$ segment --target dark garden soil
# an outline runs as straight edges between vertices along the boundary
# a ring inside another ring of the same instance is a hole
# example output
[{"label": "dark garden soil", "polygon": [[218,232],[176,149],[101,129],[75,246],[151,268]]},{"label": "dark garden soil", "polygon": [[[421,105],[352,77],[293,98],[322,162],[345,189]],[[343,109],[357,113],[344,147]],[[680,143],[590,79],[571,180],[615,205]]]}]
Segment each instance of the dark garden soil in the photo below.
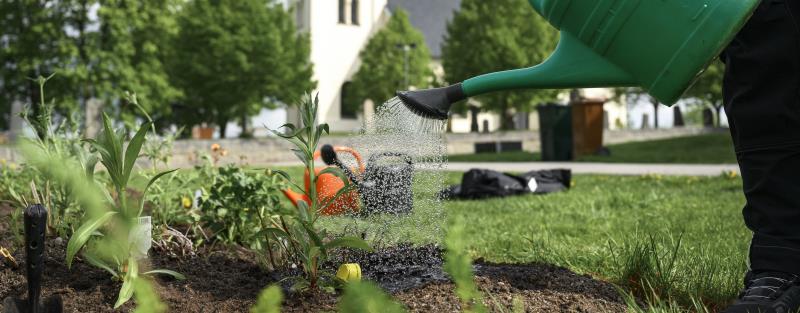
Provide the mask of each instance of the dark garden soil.
[{"label": "dark garden soil", "polygon": [[[175,257],[156,250],[151,251],[151,267],[175,270],[186,275],[187,279],[182,281],[161,277],[156,280],[156,290],[172,312],[248,312],[261,289],[280,280],[280,275],[268,272],[257,265],[254,256],[245,251],[203,247],[193,256]],[[542,264],[512,265],[480,263],[476,264],[476,281],[486,296],[485,302],[495,312],[499,306],[509,312],[515,301],[521,301],[528,312],[625,312],[623,301],[611,284],[573,273],[566,269]],[[457,312],[461,309],[453,287],[441,271],[441,255],[438,248],[431,246],[418,248],[399,246],[368,254],[348,254],[336,256],[337,261],[359,262],[365,278],[376,282],[389,291],[412,312]],[[59,239],[50,239],[47,244],[43,293],[45,297],[57,294],[63,298],[66,312],[111,312],[121,283],[110,280],[110,275],[81,261],[76,262],[69,271],[64,264],[65,242]],[[26,297],[24,270],[24,256],[21,250],[12,252],[21,267],[15,269],[0,261],[0,301],[6,297]],[[289,294],[284,304],[284,312],[307,312],[336,311],[336,296],[324,293],[316,294]],[[8,208],[0,208],[0,246],[9,248],[12,243],[8,229]],[[131,311],[134,307],[131,301],[120,309],[124,312]]]}]

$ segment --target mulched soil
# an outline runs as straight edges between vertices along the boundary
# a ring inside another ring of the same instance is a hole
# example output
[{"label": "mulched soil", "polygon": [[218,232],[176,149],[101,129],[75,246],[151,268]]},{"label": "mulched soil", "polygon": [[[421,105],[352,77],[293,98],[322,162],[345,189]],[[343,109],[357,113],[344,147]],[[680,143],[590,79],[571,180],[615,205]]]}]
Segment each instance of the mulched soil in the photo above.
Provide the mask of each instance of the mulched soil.
[{"label": "mulched soil", "polygon": [[[253,255],[242,250],[202,247],[195,256],[175,257],[151,250],[151,267],[175,270],[186,275],[188,279],[180,281],[160,276],[156,282],[156,290],[172,312],[248,312],[261,289],[280,280],[282,276],[274,272],[269,272],[258,266]],[[515,301],[521,301],[528,312],[625,312],[625,305],[613,285],[574,273],[564,268],[541,264],[511,265],[478,262],[475,267],[477,284],[486,295],[485,301],[492,311],[510,311]],[[453,286],[441,270],[441,253],[439,248],[432,246],[422,247],[398,246],[367,254],[349,253],[336,256],[336,261],[358,262],[362,267],[365,278],[376,282],[389,291],[412,312],[460,312],[460,305]],[[47,244],[43,296],[60,295],[64,302],[65,312],[111,312],[120,286],[119,282],[112,281],[109,274],[80,261],[76,262],[70,271],[65,267],[64,260],[66,242],[60,239],[50,239]],[[324,293],[314,294],[288,294],[284,304],[284,312],[315,312],[336,311],[336,296]],[[26,298],[23,251],[13,253],[20,265],[16,270],[0,261],[0,300],[9,297]],[[0,208],[0,246],[9,248],[12,242],[8,230],[8,208]],[[134,307],[133,300],[122,307],[119,311],[131,311]]]}]

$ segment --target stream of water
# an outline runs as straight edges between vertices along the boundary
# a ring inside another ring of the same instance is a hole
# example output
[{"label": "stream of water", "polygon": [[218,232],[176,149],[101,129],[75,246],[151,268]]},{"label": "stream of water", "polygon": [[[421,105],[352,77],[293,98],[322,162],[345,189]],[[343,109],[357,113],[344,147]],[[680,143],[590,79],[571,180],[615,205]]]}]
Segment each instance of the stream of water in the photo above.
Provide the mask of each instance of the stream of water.
[{"label": "stream of water", "polygon": [[[442,200],[438,199],[437,194],[445,186],[447,158],[444,136],[446,121],[423,118],[410,110],[397,98],[393,98],[378,107],[372,120],[366,122],[362,130],[348,139],[348,145],[360,153],[368,168],[376,166],[399,166],[407,170],[392,173],[389,185],[408,180],[412,181],[413,207],[409,212],[395,212],[410,200],[407,194],[398,193],[390,188],[378,188],[378,192],[368,193],[362,192],[362,202],[382,204],[368,214],[332,218],[333,222],[346,232],[354,232],[369,239],[378,249],[395,245],[399,243],[411,243],[415,245],[438,244],[443,236],[443,227],[446,222]],[[350,157],[339,157],[350,166],[356,165]],[[414,166],[407,166],[405,161],[410,159]],[[422,259],[427,256],[414,256]]]}]

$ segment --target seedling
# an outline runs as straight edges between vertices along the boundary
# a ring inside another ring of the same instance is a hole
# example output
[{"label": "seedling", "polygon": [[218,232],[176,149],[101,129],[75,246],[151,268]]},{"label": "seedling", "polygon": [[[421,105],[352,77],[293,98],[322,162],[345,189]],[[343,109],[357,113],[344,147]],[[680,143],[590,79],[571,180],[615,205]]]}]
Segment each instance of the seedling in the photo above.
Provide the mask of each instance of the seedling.
[{"label": "seedling", "polygon": [[[103,131],[96,140],[85,140],[101,155],[100,161],[105,167],[111,179],[115,192],[114,196],[103,188],[97,188],[103,195],[111,209],[100,215],[85,222],[71,237],[67,247],[67,264],[70,268],[74,257],[87,243],[91,237],[99,231],[107,240],[99,241],[84,253],[85,260],[91,264],[107,271],[115,278],[123,282],[115,307],[119,307],[133,296],[135,281],[139,275],[135,249],[131,245],[130,230],[141,215],[144,207],[144,199],[137,205],[131,205],[127,197],[127,189],[133,167],[138,157],[147,132],[150,126],[149,122],[142,125],[128,144],[127,148],[123,151],[124,132],[112,130],[108,116],[103,114]],[[160,273],[170,275],[178,279],[184,279],[184,275],[168,270],[153,270],[142,274],[147,275]],[[142,192],[144,198],[149,187],[162,176],[175,170],[171,170],[159,173],[152,177]],[[88,177],[93,177],[93,168],[87,168]]]},{"label": "seedling", "polygon": [[[326,261],[330,250],[339,247],[347,247],[365,250],[371,250],[370,246],[362,239],[355,237],[341,237],[326,241],[328,234],[325,229],[318,229],[316,224],[323,210],[340,196],[354,189],[348,179],[340,169],[333,167],[328,168],[315,175],[314,155],[321,137],[330,132],[327,124],[317,124],[317,112],[319,100],[308,95],[299,103],[299,109],[302,120],[302,124],[298,126],[287,124],[281,127],[288,131],[286,133],[276,130],[270,130],[276,135],[290,142],[296,147],[292,150],[299,160],[304,164],[309,176],[309,189],[303,188],[292,182],[290,177],[287,173],[280,171],[273,171],[282,176],[297,189],[302,191],[308,198],[309,202],[301,200],[297,202],[297,211],[291,214],[273,219],[263,232],[267,239],[271,236],[277,238],[292,259],[302,267],[305,276],[295,282],[293,289],[298,290],[310,289],[315,290],[319,288],[320,278],[324,276],[331,282],[335,281],[332,274],[322,270],[320,266]],[[346,183],[345,187],[338,191],[334,197],[325,201],[320,201],[316,184],[319,177],[324,174],[334,174]],[[326,290],[333,291],[333,286],[326,286]]]}]

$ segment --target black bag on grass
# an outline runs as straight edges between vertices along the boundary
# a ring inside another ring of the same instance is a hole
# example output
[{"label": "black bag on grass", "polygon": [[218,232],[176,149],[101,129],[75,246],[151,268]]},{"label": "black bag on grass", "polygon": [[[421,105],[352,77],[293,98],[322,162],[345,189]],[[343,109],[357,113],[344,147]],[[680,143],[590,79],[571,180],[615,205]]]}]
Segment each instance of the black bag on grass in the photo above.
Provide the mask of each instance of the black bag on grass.
[{"label": "black bag on grass", "polygon": [[462,184],[448,187],[439,193],[440,199],[480,199],[532,193],[543,194],[561,191],[569,188],[571,179],[571,171],[567,169],[532,171],[519,175],[515,175],[484,169],[472,169],[462,175]]}]

